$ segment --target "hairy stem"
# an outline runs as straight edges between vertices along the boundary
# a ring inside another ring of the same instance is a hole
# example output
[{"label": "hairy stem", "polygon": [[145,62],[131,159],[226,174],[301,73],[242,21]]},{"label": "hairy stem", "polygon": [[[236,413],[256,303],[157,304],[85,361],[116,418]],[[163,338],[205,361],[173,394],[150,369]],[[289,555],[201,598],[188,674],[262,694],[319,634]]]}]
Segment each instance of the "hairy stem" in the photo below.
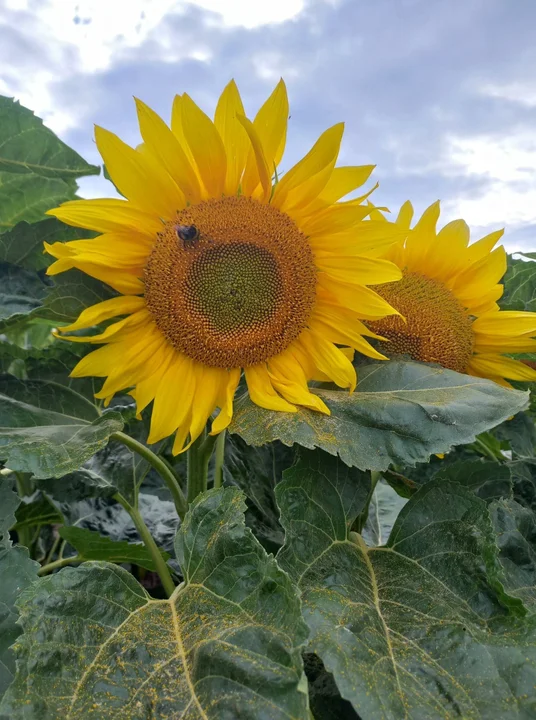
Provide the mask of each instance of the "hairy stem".
[{"label": "hairy stem", "polygon": [[160,474],[170,491],[178,514],[181,520],[183,520],[187,510],[187,502],[174,472],[162,459],[147,447],[128,435],[122,432],[113,432],[110,438],[122,443],[141,456]]},{"label": "hairy stem", "polygon": [[208,470],[209,461],[216,442],[216,436],[207,436],[205,431],[191,446],[187,452],[188,492],[188,502],[190,503],[201,493],[207,490]]},{"label": "hairy stem", "polygon": [[120,493],[115,493],[114,498],[130,515],[141,537],[143,542],[150,554],[165,591],[169,598],[174,591],[175,587],[167,565],[160,551],[146,525],[138,509],[131,506]]}]

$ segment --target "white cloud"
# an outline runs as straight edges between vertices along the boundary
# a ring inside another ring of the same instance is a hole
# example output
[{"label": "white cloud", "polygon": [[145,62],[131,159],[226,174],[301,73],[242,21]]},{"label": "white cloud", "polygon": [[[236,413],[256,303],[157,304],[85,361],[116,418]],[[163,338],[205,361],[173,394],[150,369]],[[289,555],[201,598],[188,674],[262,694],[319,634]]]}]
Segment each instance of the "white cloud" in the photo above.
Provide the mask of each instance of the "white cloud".
[{"label": "white cloud", "polygon": [[536,83],[522,82],[517,81],[512,83],[500,84],[488,83],[478,89],[479,94],[489,97],[506,100],[530,108],[536,107]]}]

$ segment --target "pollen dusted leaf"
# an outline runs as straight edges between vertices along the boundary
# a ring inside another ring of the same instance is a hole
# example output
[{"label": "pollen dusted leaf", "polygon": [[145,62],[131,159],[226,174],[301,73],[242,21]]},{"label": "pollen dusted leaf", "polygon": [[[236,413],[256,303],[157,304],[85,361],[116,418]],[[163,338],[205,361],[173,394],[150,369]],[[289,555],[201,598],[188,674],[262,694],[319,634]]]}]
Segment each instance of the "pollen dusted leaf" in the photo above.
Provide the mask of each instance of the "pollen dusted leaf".
[{"label": "pollen dusted leaf", "polygon": [[[344,502],[337,503],[337,494],[342,495],[346,485],[311,453],[284,474],[284,480],[275,488],[287,541],[276,559],[301,589],[303,614],[310,629],[309,651],[317,654],[334,677],[342,696],[352,703],[359,716],[371,720],[440,720],[469,719],[506,720],[532,717],[536,706],[536,624],[533,617],[524,617],[520,601],[506,594],[500,583],[500,566],[486,504],[461,485],[433,480],[412,497],[399,514],[386,547],[368,548],[360,536],[348,531],[356,513]],[[330,523],[325,523],[325,499],[330,497]]]},{"label": "pollen dusted leaf", "polygon": [[9,375],[2,375],[0,379],[0,456],[10,468],[17,471],[33,473],[37,478],[59,477],[75,470],[99,450],[105,446],[111,433],[122,429],[124,423],[119,413],[111,412],[100,415],[99,410],[88,400],[69,388],[46,380],[34,380],[20,381]]},{"label": "pollen dusted leaf", "polygon": [[285,720],[308,720],[306,686],[299,647],[306,635],[295,587],[244,526],[242,494],[234,488],[214,490],[196,498],[176,539],[177,551],[186,579],[169,600],[152,600],[132,576],[117,566],[94,562],[75,569],[67,568],[42,580],[26,592],[20,608],[24,632],[17,645],[17,676],[4,700],[3,710],[11,720],[94,718],[141,720],[151,717],[214,720],[226,718]]},{"label": "pollen dusted leaf", "polygon": [[431,454],[447,452],[452,446],[473,441],[476,435],[495,426],[527,405],[527,393],[511,390],[490,381],[464,375],[438,367],[412,362],[391,361],[360,367],[358,388],[353,394],[335,390],[314,390],[332,411],[330,417],[304,408],[293,414],[264,410],[252,403],[247,394],[237,401],[230,432],[239,434],[249,445],[260,445],[277,439],[287,445],[297,443],[308,448],[318,447],[332,454],[338,454],[345,463],[364,469],[384,471],[392,463],[406,467],[427,460]]},{"label": "pollen dusted leaf", "polygon": [[[0,476],[0,632],[0,699],[12,681],[15,671],[15,656],[10,647],[23,630],[16,623],[18,616],[15,604],[21,592],[37,578],[38,563],[30,559],[27,548],[18,545],[13,547],[9,537],[9,530],[15,522],[15,512],[20,502],[19,498],[11,489],[11,484],[7,478]],[[10,720],[4,714],[0,711],[0,720]]]}]

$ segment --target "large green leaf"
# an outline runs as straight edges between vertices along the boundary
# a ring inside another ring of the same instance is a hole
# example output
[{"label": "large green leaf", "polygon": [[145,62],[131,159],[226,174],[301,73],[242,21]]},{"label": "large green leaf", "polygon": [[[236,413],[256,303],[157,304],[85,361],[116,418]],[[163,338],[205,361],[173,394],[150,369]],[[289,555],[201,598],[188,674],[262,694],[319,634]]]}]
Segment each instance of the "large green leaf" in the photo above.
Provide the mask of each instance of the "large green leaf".
[{"label": "large green leaf", "polygon": [[11,469],[34,474],[37,478],[60,477],[78,468],[106,444],[111,433],[123,429],[123,420],[118,412],[109,412],[101,415],[95,405],[71,389],[46,380],[36,380],[20,381],[9,375],[0,376],[0,413],[2,425],[0,429],[0,456]]},{"label": "large green leaf", "polygon": [[525,605],[532,612],[536,612],[536,517],[535,513],[512,500],[501,500],[493,502],[490,508],[490,512],[493,524],[497,537],[497,542],[500,552],[500,561],[503,568],[505,579],[505,584],[510,594],[522,599]]},{"label": "large green leaf", "polygon": [[283,533],[279,521],[279,514],[274,495],[274,488],[281,478],[283,471],[292,465],[295,455],[294,451],[278,442],[260,447],[248,446],[239,436],[229,436],[226,442],[223,475],[226,484],[233,484],[239,487],[246,495],[248,507],[246,514],[246,522],[252,529],[255,535],[269,551],[276,551],[283,543]]},{"label": "large green leaf", "polygon": [[41,270],[47,267],[54,261],[53,257],[44,252],[44,242],[51,244],[55,242],[61,242],[94,237],[95,233],[84,229],[71,227],[54,218],[50,217],[32,224],[21,222],[10,230],[0,235],[0,261],[11,263],[29,270]]},{"label": "large green leaf", "polygon": [[[16,623],[18,616],[15,604],[22,590],[29,586],[37,577],[38,564],[30,559],[26,548],[21,546],[13,546],[9,537],[9,528],[15,523],[15,513],[20,501],[16,494],[11,489],[10,484],[6,478],[0,476],[0,658],[0,699],[12,680],[15,670],[15,656],[10,648],[22,630]],[[0,709],[0,718],[5,718]]]},{"label": "large green leaf", "polygon": [[[4,171],[0,169],[0,233],[10,229],[22,221],[32,223],[42,220],[45,212],[49,209],[69,200],[75,199],[77,187],[76,181],[43,177],[33,173],[23,174]],[[0,145],[0,154],[2,149]]]},{"label": "large green leaf", "polygon": [[[386,547],[368,548],[361,537],[348,531],[357,512],[343,499],[348,484],[312,453],[285,474],[276,491],[287,541],[277,559],[302,590],[303,613],[310,629],[310,650],[318,654],[334,677],[342,696],[350,701],[360,716],[369,720],[481,718],[503,720],[531,717],[536,707],[536,634],[532,618],[524,620],[521,602],[504,592],[494,537],[485,502],[458,484],[431,480],[409,500],[398,517]],[[329,522],[326,522],[326,497],[329,501]]]},{"label": "large green leaf", "polygon": [[487,502],[501,498],[510,498],[512,494],[512,474],[509,465],[481,460],[468,460],[458,462],[439,469],[433,477],[433,479],[456,482],[470,489]]},{"label": "large green leaf", "polygon": [[[82,560],[88,561],[95,560],[101,560],[119,564],[124,563],[132,563],[151,571],[157,571],[153,560],[145,545],[138,543],[132,543],[124,541],[116,541],[89,530],[73,526],[60,528],[59,535],[75,549]],[[162,550],[161,552],[165,560],[169,559],[169,554]]]},{"label": "large green leaf", "polygon": [[2,140],[0,147],[0,169],[11,173],[27,175],[34,174],[47,178],[75,179],[81,176],[99,174],[101,168],[89,164],[77,153],[60,140],[53,132],[44,126],[42,120],[35,116],[33,112],[9,97],[0,96],[0,136]]},{"label": "large green leaf", "polygon": [[136,720],[151,718],[232,719],[308,719],[306,688],[299,648],[307,632],[300,618],[299,599],[290,581],[244,526],[242,494],[234,488],[206,492],[195,501],[177,537],[177,550],[186,580],[168,601],[152,600],[130,575],[116,566],[98,563],[64,570],[39,582],[26,593],[20,608],[24,633],[17,644],[17,677],[5,698],[3,708],[12,720],[87,717]]},{"label": "large green leaf", "polygon": [[38,491],[30,498],[25,498],[17,510],[16,515],[16,522],[12,529],[18,531],[27,528],[43,525],[58,524],[63,522],[63,518],[60,512],[48,498]]},{"label": "large green leaf", "polygon": [[17,316],[26,315],[41,307],[49,289],[45,281],[37,273],[6,262],[0,262],[0,321],[3,325],[8,321],[12,323]]},{"label": "large green leaf", "polygon": [[363,537],[368,545],[382,545],[386,543],[396,519],[400,511],[406,502],[405,498],[398,495],[395,491],[388,483],[381,479],[376,486],[369,505],[367,519],[362,532]]},{"label": "large green leaf", "polygon": [[502,310],[510,310],[536,311],[536,262],[526,262],[522,260],[513,258],[509,255],[508,262],[508,269],[503,281],[504,285],[504,292],[502,298],[498,301]]},{"label": "large green leaf", "polygon": [[481,432],[495,426],[527,405],[527,394],[505,388],[490,381],[459,374],[449,370],[413,362],[398,362],[392,361],[359,368],[359,383],[355,393],[326,390],[315,390],[331,409],[331,417],[301,407],[296,413],[267,411],[258,407],[246,395],[237,401],[230,432],[237,433],[249,444],[257,446],[278,439],[287,445],[297,443],[308,448],[318,447],[332,454],[339,454],[345,463],[364,469],[385,470],[392,463],[404,466],[427,460],[431,454],[447,452],[453,445],[471,442]]}]

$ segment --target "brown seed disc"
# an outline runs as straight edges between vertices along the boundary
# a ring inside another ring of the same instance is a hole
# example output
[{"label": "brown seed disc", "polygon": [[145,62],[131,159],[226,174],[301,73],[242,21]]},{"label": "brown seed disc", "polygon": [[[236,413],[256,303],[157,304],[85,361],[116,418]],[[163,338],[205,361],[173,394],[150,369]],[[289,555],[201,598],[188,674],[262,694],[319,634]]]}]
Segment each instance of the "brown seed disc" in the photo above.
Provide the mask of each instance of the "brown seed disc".
[{"label": "brown seed disc", "polygon": [[377,286],[373,288],[405,317],[406,323],[398,316],[387,317],[381,320],[367,323],[373,331],[389,339],[390,343],[382,346],[382,351],[389,355],[396,354],[406,354],[419,361],[439,363],[444,367],[460,372],[465,372],[473,351],[473,339],[472,322],[464,308],[451,291],[439,282],[416,273],[405,273],[400,281]]},{"label": "brown seed disc", "polygon": [[290,217],[275,208],[246,197],[230,197],[203,202],[178,212],[175,221],[168,223],[156,241],[145,270],[146,301],[158,327],[174,347],[205,365],[225,368],[240,367],[256,364],[282,352],[304,330],[314,305],[316,293],[316,268],[309,242]]}]

